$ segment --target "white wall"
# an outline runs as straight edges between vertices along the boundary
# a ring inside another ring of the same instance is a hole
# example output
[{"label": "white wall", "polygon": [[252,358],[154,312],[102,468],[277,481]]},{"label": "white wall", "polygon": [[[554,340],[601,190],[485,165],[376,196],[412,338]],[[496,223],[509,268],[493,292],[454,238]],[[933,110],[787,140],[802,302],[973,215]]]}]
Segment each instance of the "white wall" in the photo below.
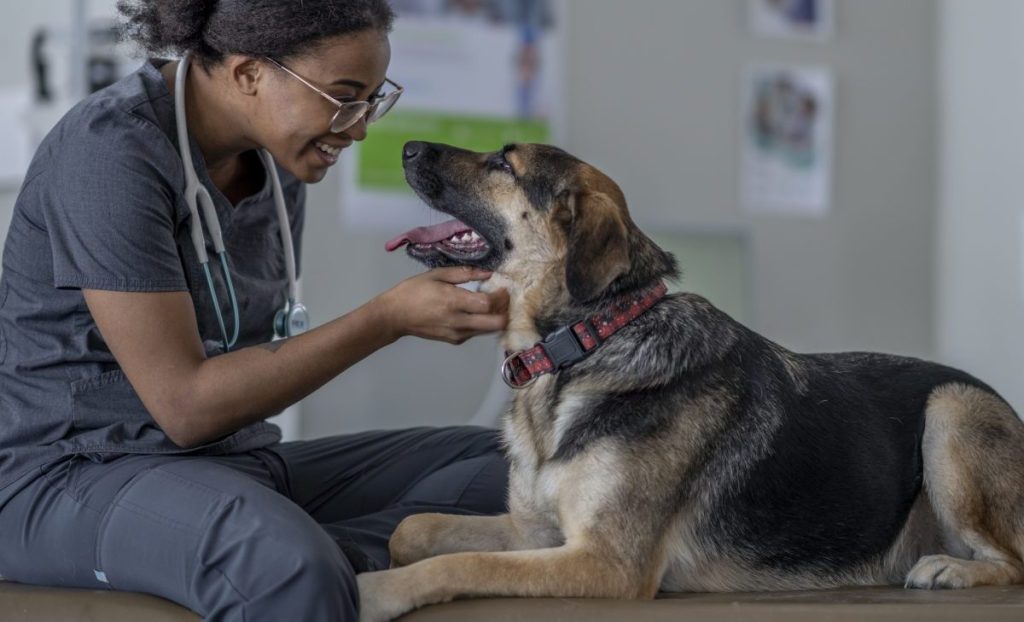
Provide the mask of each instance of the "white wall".
[{"label": "white wall", "polygon": [[1024,344],[1024,202],[1021,181],[1024,176],[1024,124],[1020,121],[1024,105],[1024,42],[1020,30],[1024,20],[1024,3],[1017,0],[943,0],[941,7],[941,111],[942,145],[937,267],[938,290],[937,339],[939,357],[973,373],[1002,393],[1019,412],[1024,410],[1024,383],[1022,379]]}]

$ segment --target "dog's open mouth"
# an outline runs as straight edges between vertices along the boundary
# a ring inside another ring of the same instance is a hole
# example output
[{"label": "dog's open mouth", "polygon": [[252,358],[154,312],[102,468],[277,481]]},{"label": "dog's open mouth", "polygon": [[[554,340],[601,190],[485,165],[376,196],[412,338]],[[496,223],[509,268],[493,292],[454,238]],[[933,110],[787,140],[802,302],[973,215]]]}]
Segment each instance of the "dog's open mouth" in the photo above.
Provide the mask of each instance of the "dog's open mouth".
[{"label": "dog's open mouth", "polygon": [[390,252],[407,245],[409,254],[418,259],[422,259],[436,253],[441,254],[458,263],[480,260],[487,256],[491,249],[490,245],[486,239],[469,226],[457,219],[453,219],[437,225],[417,227],[393,239],[386,244],[386,250]]}]

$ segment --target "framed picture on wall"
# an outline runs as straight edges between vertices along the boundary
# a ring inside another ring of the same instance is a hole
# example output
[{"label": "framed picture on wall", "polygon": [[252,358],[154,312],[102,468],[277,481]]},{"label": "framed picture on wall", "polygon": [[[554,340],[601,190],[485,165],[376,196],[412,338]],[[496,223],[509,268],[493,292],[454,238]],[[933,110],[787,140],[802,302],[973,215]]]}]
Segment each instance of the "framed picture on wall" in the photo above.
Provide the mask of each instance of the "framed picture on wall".
[{"label": "framed picture on wall", "polygon": [[760,36],[776,38],[803,39],[822,41],[833,37],[834,27],[835,0],[748,0],[749,6],[751,31]]},{"label": "framed picture on wall", "polygon": [[747,211],[802,216],[822,216],[830,210],[833,141],[834,95],[833,75],[824,67],[809,67],[774,65],[758,65],[749,68],[744,77],[742,116],[742,204]]}]

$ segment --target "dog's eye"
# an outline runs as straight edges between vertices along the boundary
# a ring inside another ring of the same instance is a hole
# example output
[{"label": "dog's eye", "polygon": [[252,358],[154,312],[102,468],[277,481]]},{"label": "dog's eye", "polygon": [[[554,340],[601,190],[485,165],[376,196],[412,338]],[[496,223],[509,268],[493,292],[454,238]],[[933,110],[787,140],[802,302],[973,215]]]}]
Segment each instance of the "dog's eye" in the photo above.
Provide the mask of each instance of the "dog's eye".
[{"label": "dog's eye", "polygon": [[490,160],[490,168],[493,170],[499,170],[514,176],[514,171],[510,163],[506,158],[504,153],[497,153]]}]

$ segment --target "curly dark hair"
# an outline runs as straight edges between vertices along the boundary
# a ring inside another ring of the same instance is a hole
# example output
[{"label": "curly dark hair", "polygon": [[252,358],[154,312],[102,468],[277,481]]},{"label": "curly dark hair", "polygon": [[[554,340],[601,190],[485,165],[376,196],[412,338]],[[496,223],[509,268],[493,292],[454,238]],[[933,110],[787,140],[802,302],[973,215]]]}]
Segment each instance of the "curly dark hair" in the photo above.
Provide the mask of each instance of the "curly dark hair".
[{"label": "curly dark hair", "polygon": [[310,51],[325,38],[356,33],[372,28],[387,34],[392,27],[394,12],[386,0],[118,0],[117,9],[126,19],[121,26],[122,37],[137,43],[148,53],[157,55],[170,52],[179,56],[190,51],[205,68],[218,63],[228,54],[241,54],[285,59]]}]

